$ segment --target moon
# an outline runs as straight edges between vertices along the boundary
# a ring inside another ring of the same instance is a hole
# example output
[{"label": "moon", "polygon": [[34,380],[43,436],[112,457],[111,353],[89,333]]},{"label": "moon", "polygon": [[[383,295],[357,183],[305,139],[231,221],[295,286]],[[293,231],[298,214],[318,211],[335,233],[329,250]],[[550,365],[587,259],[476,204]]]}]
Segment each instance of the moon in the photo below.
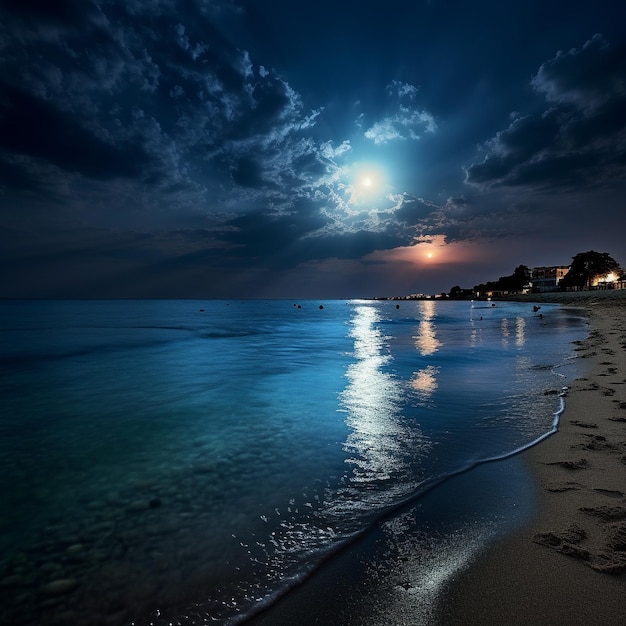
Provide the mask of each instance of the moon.
[{"label": "moon", "polygon": [[373,163],[358,163],[358,162],[346,167],[344,171],[348,180],[345,188],[350,195],[349,204],[354,205],[372,205],[382,200],[385,195],[387,190],[385,173],[381,166]]}]

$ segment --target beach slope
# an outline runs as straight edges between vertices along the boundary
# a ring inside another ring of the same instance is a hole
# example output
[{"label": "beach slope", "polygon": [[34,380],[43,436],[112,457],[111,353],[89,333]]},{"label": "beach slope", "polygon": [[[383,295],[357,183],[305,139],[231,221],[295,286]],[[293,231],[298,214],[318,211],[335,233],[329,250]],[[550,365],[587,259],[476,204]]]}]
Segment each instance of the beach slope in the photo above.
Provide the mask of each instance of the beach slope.
[{"label": "beach slope", "polygon": [[444,597],[440,610],[441,624],[488,625],[576,625],[601,624],[608,626],[626,623],[626,292],[584,293],[544,296],[545,300],[584,308],[589,315],[591,328],[589,338],[576,347],[578,358],[586,360],[585,373],[570,386],[558,433],[523,454],[541,486],[541,505],[534,521],[516,534],[490,547],[466,570],[456,576]]}]

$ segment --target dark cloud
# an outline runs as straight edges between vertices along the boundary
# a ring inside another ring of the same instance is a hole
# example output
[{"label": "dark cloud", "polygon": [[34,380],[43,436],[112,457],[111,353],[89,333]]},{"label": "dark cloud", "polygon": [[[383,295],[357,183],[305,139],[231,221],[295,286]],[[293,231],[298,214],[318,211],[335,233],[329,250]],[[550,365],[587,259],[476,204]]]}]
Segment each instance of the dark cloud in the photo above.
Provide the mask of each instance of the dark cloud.
[{"label": "dark cloud", "polygon": [[[209,201],[211,212],[260,210],[267,201],[262,195],[250,195],[251,191],[283,186],[282,200],[276,195],[272,202],[288,202],[303,192],[297,188],[325,170],[320,153],[325,142],[304,139],[303,133],[314,128],[316,113],[305,114],[298,94],[283,80],[261,66],[253,66],[247,52],[234,46],[213,23],[219,3],[187,2],[132,3],[101,3],[99,17],[60,38],[48,38],[32,30],[28,38],[22,37],[23,28],[1,27],[0,47],[5,59],[0,65],[3,95],[0,105],[0,144],[8,154],[28,156],[20,165],[21,181],[35,180],[43,162],[69,174],[58,181],[59,193],[71,194],[75,201],[95,205],[90,197],[79,199],[79,189],[87,189],[80,177],[101,181],[122,177],[136,180],[141,187],[117,187],[115,205],[130,205],[141,195],[146,205],[174,206],[162,192],[176,189],[176,205],[188,214],[201,210],[198,201]],[[77,22],[93,14],[93,5],[32,3],[9,6],[8,20],[32,13],[38,21]]]},{"label": "dark cloud", "polygon": [[298,262],[331,258],[342,259],[359,259],[377,250],[388,250],[408,243],[403,237],[397,235],[392,228],[381,232],[376,232],[368,230],[362,230],[323,237],[311,237],[301,242],[302,249],[298,251]]},{"label": "dark cloud", "polygon": [[470,204],[468,200],[465,196],[459,196],[457,197],[451,197],[447,199],[445,206],[447,210],[461,210]]},{"label": "dark cloud", "polygon": [[551,107],[542,112],[519,117],[484,145],[485,156],[482,162],[470,165],[466,171],[466,182],[487,186],[526,186],[548,191],[570,190],[606,185],[626,178],[624,167],[624,155],[626,148],[626,118],[623,113],[626,108],[626,45],[612,46],[597,34],[579,50],[573,49],[565,53],[560,52],[551,60],[543,64],[531,82],[536,91],[545,97]]},{"label": "dark cloud", "polygon": [[314,149],[309,151],[305,151],[299,156],[295,156],[293,163],[294,171],[301,179],[314,180],[324,176],[328,173],[328,160],[322,156],[320,152]]},{"label": "dark cloud", "polygon": [[245,137],[270,133],[275,126],[293,105],[286,85],[283,81],[270,77],[266,77],[256,81],[251,85],[250,102],[237,120],[237,124],[232,127],[231,132],[233,137],[237,139]]},{"label": "dark cloud", "polygon": [[572,49],[565,53],[559,51],[555,57],[543,64],[531,82],[536,91],[544,95],[549,102],[565,105],[570,104],[583,111],[595,109],[617,97],[623,99],[626,95],[624,60],[626,52],[626,45],[620,42],[616,45],[609,44],[602,35],[596,34],[592,39],[586,42],[580,50]]},{"label": "dark cloud", "polygon": [[83,22],[85,18],[94,13],[94,7],[90,0],[3,0],[1,8],[14,16],[18,16],[29,21],[37,21],[47,23],[64,24],[75,26]]},{"label": "dark cloud", "polygon": [[262,170],[261,165],[254,159],[250,157],[241,157],[236,161],[231,170],[232,177],[236,184],[249,187],[257,187],[263,185]]},{"label": "dark cloud", "polygon": [[14,87],[0,84],[3,96],[0,102],[0,147],[7,151],[42,159],[62,169],[98,179],[108,179],[118,177],[139,177],[149,158],[139,143],[116,146],[102,140],[77,123],[71,116],[50,104]]},{"label": "dark cloud", "polygon": [[394,214],[398,220],[411,224],[421,223],[424,219],[432,213],[435,208],[432,203],[429,203],[420,198],[410,198],[408,197],[403,199],[400,208],[397,209]]},{"label": "dark cloud", "polygon": [[37,195],[45,192],[45,187],[39,177],[33,175],[30,170],[17,160],[10,161],[0,156],[0,188],[9,191],[15,191],[26,192]]},{"label": "dark cloud", "polygon": [[[265,212],[242,215],[228,222],[223,230],[217,229],[216,236],[218,240],[228,245],[227,253],[232,262],[242,262],[247,265],[252,258],[258,266],[291,268],[308,261],[320,261],[328,258],[345,259],[358,259],[379,249],[411,244],[413,230],[399,225],[395,214],[385,213],[372,216],[368,213],[362,213],[343,223],[338,223],[319,209],[313,202],[301,201],[297,210],[287,214]],[[374,219],[376,227],[369,220]]]},{"label": "dark cloud", "polygon": [[279,214],[274,212],[252,213],[237,217],[227,223],[225,229],[216,235],[220,240],[231,245],[231,254],[246,259],[272,259],[282,256],[297,244],[301,244],[303,239],[326,225],[329,221],[317,212],[311,211],[309,207],[303,207],[301,210],[287,214]]}]

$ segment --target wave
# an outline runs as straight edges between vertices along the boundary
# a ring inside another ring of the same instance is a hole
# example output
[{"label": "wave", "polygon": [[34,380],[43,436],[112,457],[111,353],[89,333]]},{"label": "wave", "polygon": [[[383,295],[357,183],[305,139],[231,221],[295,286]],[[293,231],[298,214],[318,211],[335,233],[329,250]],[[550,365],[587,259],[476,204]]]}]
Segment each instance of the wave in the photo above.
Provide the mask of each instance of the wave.
[{"label": "wave", "polygon": [[568,389],[564,386],[559,394],[559,408],[554,411],[551,428],[531,441],[510,451],[469,462],[461,467],[429,478],[420,483],[414,492],[370,517],[367,523],[359,530],[343,537],[333,545],[328,546],[317,554],[303,567],[302,571],[283,580],[281,586],[264,598],[259,598],[255,604],[247,613],[230,618],[223,623],[227,626],[236,626],[254,621],[260,615],[271,610],[279,601],[308,580],[312,574],[329,562],[351,548],[354,544],[376,528],[400,515],[409,508],[415,506],[421,499],[446,483],[483,465],[504,461],[518,455],[540,443],[557,432],[561,416],[565,409],[565,399]]},{"label": "wave", "polygon": [[[152,330],[159,331],[174,331],[187,334],[178,336],[143,338],[134,337],[128,340],[105,341],[75,348],[43,351],[39,346],[35,346],[30,350],[24,350],[19,352],[0,354],[0,368],[27,368],[40,366],[46,363],[77,358],[107,355],[123,352],[146,349],[190,340],[196,338],[208,340],[216,339],[220,340],[244,338],[264,334],[258,330],[223,330],[203,331],[191,326],[129,326],[119,327],[116,331]],[[91,330],[99,330],[94,327],[87,327]],[[107,326],[100,329],[110,330]],[[34,330],[40,331],[43,329],[39,328]]]}]

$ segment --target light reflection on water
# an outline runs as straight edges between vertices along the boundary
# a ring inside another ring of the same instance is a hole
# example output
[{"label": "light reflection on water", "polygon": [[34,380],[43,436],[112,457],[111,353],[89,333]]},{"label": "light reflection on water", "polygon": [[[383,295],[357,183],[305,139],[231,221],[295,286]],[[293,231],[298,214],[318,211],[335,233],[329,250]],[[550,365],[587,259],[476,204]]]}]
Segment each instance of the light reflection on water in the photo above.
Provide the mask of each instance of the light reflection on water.
[{"label": "light reflection on water", "polygon": [[[397,496],[409,492],[414,483],[409,462],[427,450],[428,444],[418,426],[403,419],[403,386],[398,378],[382,367],[388,367],[393,358],[387,351],[387,339],[377,326],[380,316],[378,309],[370,305],[356,306],[351,323],[350,335],[354,340],[354,352],[355,362],[349,366],[346,376],[349,384],[341,395],[341,403],[346,413],[345,419],[350,431],[343,448],[351,455],[346,461],[353,466],[350,483],[367,483],[369,492],[379,490],[376,505],[391,504]],[[359,506],[371,507],[372,503],[361,499]]]},{"label": "light reflection on water", "polygon": [[502,345],[505,349],[508,348],[511,341],[511,337],[513,334],[514,345],[519,348],[525,346],[525,321],[521,316],[517,316],[512,324],[508,318],[503,318],[500,323],[502,338]]},{"label": "light reflection on water", "polygon": [[422,316],[418,328],[418,334],[414,337],[416,348],[422,356],[427,356],[435,353],[442,345],[437,337],[434,323],[436,303],[433,300],[420,302],[420,315]]},{"label": "light reflection on water", "polygon": [[[435,301],[425,301],[420,303],[420,311],[422,318],[418,327],[417,335],[414,337],[415,345],[421,356],[426,357],[432,355],[440,349],[443,344],[437,337],[434,321],[435,315]],[[439,372],[439,367],[432,365],[426,367],[414,372],[411,382],[412,388],[416,391],[420,404],[426,404],[438,387],[437,376]]]},{"label": "light reflection on water", "polygon": [[431,397],[438,387],[437,378],[436,378],[440,368],[430,365],[425,368],[415,372],[411,381],[411,385],[416,392],[421,403],[426,403]]},{"label": "light reflection on water", "polygon": [[515,343],[517,347],[522,347],[525,343],[525,320],[521,317],[517,317],[515,324]]}]

